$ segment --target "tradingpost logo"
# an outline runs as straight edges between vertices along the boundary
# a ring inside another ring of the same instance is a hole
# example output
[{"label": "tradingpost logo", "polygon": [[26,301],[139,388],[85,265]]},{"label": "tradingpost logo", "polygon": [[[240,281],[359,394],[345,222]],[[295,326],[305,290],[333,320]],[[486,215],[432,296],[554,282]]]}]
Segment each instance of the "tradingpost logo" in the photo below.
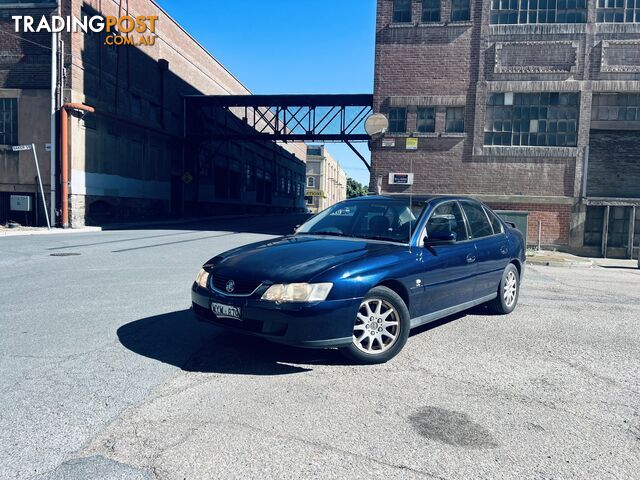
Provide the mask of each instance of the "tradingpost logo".
[{"label": "tradingpost logo", "polygon": [[34,16],[22,15],[15,15],[11,17],[15,24],[16,33],[60,32],[75,33],[79,32],[88,33],[107,33],[104,44],[110,46],[130,45],[135,46],[147,46],[155,44],[157,23],[159,17],[155,15],[147,16],[136,16],[126,15],[118,17],[114,16],[85,16],[81,18],[74,16],[53,16],[49,18],[43,15],[38,21]]}]

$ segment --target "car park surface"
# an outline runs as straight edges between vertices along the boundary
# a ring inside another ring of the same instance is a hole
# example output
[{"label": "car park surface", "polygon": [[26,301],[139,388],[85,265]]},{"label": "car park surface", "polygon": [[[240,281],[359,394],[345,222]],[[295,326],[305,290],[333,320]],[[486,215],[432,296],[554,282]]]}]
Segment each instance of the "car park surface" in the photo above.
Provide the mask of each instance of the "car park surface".
[{"label": "car park surface", "polygon": [[479,309],[420,328],[410,339],[402,353],[387,364],[363,367],[348,364],[334,351],[298,349],[227,333],[191,319],[188,289],[198,265],[217,252],[288,233],[302,218],[284,217],[241,219],[154,229],[0,239],[0,302],[0,478],[121,478],[125,479],[362,477],[383,478],[635,478],[640,468],[640,378],[640,272],[634,268],[575,268],[528,267],[516,315],[496,316]]}]

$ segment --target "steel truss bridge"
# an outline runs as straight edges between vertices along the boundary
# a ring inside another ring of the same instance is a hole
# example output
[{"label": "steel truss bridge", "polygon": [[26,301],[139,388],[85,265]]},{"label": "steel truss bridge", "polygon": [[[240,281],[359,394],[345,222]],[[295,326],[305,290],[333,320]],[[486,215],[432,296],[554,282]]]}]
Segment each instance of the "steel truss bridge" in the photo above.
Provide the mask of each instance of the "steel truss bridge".
[{"label": "steel truss bridge", "polygon": [[353,150],[368,168],[370,168],[362,155],[353,147],[352,142],[368,142],[372,138],[365,132],[364,125],[366,120],[373,112],[373,94],[337,94],[335,95],[245,95],[189,96],[185,97],[186,122],[185,131],[187,137],[194,140],[235,141],[304,142],[344,142]]}]

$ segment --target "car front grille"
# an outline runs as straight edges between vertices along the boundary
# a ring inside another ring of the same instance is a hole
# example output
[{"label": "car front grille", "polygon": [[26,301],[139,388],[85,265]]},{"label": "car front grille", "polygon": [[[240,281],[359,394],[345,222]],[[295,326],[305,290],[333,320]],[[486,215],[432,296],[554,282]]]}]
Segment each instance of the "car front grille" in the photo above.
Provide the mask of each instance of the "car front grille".
[{"label": "car front grille", "polygon": [[[260,283],[244,280],[240,278],[232,278],[229,276],[221,274],[213,273],[211,277],[211,284],[215,289],[228,295],[249,295],[255,291],[259,287]],[[226,288],[227,284],[232,279],[234,283],[234,288],[232,292],[228,292]]]}]

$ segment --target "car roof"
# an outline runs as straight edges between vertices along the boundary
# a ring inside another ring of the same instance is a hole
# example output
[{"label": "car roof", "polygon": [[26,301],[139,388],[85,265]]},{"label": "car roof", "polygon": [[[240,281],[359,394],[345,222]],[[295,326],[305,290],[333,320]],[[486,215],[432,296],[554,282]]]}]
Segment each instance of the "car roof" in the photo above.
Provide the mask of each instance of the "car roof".
[{"label": "car roof", "polygon": [[409,200],[410,197],[415,202],[429,202],[435,200],[468,200],[480,203],[475,199],[471,197],[458,195],[459,196],[449,195],[441,195],[437,194],[429,195],[415,195],[411,196],[404,194],[400,195],[372,195],[353,198],[348,200],[358,201],[375,200]]}]

